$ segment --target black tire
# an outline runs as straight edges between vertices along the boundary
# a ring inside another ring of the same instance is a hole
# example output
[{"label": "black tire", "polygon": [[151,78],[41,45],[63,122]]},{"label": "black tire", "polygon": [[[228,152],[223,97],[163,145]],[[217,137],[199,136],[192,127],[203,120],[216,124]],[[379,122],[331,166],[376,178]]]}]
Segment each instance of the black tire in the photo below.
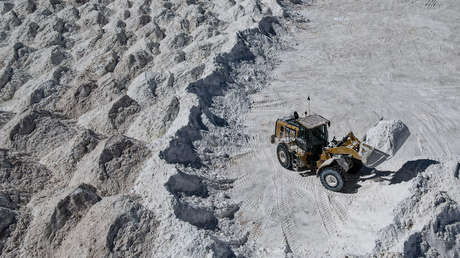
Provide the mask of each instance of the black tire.
[{"label": "black tire", "polygon": [[322,185],[327,189],[333,191],[337,192],[341,191],[344,185],[344,181],[342,176],[336,167],[332,166],[331,167],[327,167],[322,169],[319,174]]},{"label": "black tire", "polygon": [[348,171],[348,173],[353,174],[355,174],[359,172],[363,166],[362,161],[356,159],[352,159],[352,166]]},{"label": "black tire", "polygon": [[283,167],[287,169],[291,169],[292,165],[292,159],[291,155],[288,150],[288,147],[284,144],[282,143],[278,145],[277,150],[277,156],[280,163]]}]

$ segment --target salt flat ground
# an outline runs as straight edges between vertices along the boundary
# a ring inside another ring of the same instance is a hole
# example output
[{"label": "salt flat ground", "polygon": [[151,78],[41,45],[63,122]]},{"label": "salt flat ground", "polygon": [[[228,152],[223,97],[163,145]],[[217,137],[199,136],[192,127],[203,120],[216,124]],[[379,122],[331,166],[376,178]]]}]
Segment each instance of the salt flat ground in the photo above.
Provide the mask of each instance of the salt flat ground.
[{"label": "salt flat ground", "polygon": [[[437,162],[457,159],[460,152],[460,27],[460,1],[376,1],[350,0],[340,1],[325,0],[312,2],[310,6],[304,6],[298,10],[308,21],[301,26],[292,26],[294,48],[284,53],[274,73],[275,80],[262,91],[252,96],[251,112],[246,117],[247,132],[254,137],[246,154],[236,157],[230,171],[239,178],[231,197],[244,203],[238,216],[240,223],[250,228],[250,240],[256,245],[258,256],[284,257],[286,253],[296,256],[342,256],[348,254],[369,254],[374,249],[378,230],[391,223],[395,206],[409,195],[409,185],[415,174],[405,168],[413,166],[419,173]],[[269,145],[269,136],[273,133],[275,118],[306,109],[306,97],[311,96],[312,112],[320,114],[331,120],[330,137],[336,135],[339,139],[350,130],[360,137],[381,118],[402,120],[410,128],[411,136],[394,158],[378,167],[376,171],[364,170],[359,181],[350,187],[347,193],[335,193],[325,190],[315,176],[304,177],[280,167],[275,154],[276,145]]]}]

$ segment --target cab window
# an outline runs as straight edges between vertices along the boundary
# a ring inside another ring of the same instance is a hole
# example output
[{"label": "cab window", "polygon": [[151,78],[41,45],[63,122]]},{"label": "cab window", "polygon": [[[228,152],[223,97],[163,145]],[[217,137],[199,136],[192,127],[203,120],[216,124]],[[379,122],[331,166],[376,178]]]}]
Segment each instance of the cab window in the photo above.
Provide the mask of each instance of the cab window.
[{"label": "cab window", "polygon": [[307,141],[308,141],[308,132],[306,128],[304,127],[300,127],[299,129],[299,133],[298,137]]},{"label": "cab window", "polygon": [[328,136],[326,124],[321,126],[317,127],[310,130],[312,137],[313,141],[318,144],[323,143],[327,143],[328,139]]}]

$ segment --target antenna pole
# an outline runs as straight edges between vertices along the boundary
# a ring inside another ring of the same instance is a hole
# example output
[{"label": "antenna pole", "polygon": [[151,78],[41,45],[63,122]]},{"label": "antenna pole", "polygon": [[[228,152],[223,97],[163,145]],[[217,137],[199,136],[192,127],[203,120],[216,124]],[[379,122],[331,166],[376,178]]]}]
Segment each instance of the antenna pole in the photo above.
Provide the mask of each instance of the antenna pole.
[{"label": "antenna pole", "polygon": [[310,97],[309,95],[307,99],[308,105],[308,114],[312,115],[311,114],[311,103],[310,105],[311,101]]}]

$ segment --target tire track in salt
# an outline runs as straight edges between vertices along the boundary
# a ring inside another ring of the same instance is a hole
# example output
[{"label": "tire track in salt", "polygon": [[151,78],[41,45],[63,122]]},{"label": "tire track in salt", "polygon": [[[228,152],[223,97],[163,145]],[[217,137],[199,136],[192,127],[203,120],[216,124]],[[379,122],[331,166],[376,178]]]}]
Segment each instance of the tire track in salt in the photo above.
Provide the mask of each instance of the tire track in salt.
[{"label": "tire track in salt", "polygon": [[286,198],[287,191],[286,182],[287,175],[283,175],[285,171],[281,170],[279,164],[273,159],[271,159],[272,167],[274,171],[272,178],[274,187],[273,186],[273,191],[275,199],[276,214],[279,220],[280,226],[284,236],[287,245],[289,245],[293,253],[302,257],[311,255],[311,252],[309,250],[305,249],[303,244],[304,240],[298,238],[296,232],[298,228],[292,215],[291,201]]},{"label": "tire track in salt", "polygon": [[316,204],[322,223],[322,225],[325,231],[329,236],[334,235],[336,226],[332,219],[331,212],[328,207],[327,202],[328,202],[328,198],[324,196],[324,192],[319,189],[320,186],[319,186],[318,183],[314,184],[314,196],[315,196],[314,200]]}]

